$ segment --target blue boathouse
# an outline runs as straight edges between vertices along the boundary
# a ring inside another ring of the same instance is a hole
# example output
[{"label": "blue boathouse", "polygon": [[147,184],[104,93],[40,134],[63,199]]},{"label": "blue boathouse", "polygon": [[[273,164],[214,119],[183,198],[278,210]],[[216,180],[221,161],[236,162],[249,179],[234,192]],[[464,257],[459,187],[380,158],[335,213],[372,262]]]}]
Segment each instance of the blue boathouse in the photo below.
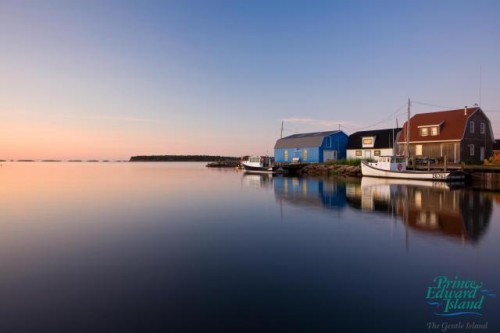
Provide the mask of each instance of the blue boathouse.
[{"label": "blue boathouse", "polygon": [[312,163],[317,162],[321,163],[330,160],[338,160],[346,158],[346,153],[348,140],[348,136],[342,130],[334,131],[307,133],[291,135],[277,140],[274,149],[274,157],[276,162],[301,162]]}]

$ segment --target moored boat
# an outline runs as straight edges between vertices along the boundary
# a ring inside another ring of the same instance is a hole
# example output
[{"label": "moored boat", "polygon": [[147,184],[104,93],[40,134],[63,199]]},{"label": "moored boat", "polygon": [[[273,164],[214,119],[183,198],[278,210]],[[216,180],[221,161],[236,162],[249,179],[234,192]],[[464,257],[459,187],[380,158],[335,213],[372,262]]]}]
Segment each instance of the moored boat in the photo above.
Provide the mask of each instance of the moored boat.
[{"label": "moored boat", "polygon": [[241,164],[245,170],[245,171],[249,172],[260,173],[278,173],[284,171],[274,164],[274,158],[269,156],[249,156],[248,159],[242,161]]},{"label": "moored boat", "polygon": [[430,171],[423,171],[407,170],[406,165],[405,158],[401,156],[382,156],[377,162],[367,162],[363,161],[361,164],[361,171],[363,176],[386,178],[408,179],[415,180],[446,181],[465,181],[465,174],[461,172],[436,170]]}]

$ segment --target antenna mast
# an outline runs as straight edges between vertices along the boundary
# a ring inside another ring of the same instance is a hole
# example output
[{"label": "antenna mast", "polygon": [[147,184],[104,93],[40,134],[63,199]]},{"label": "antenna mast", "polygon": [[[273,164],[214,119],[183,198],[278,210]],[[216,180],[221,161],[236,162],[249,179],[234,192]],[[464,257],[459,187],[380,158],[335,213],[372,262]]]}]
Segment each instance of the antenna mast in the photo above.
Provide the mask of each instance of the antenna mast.
[{"label": "antenna mast", "polygon": [[481,108],[482,104],[482,74],[482,66],[480,66],[479,79],[479,105]]},{"label": "antenna mast", "polygon": [[411,103],[410,102],[410,98],[408,98],[407,114],[408,120],[407,118],[406,137],[406,147],[405,151],[406,159],[406,164],[408,167],[410,154],[409,150],[409,146],[410,130],[410,107]]}]

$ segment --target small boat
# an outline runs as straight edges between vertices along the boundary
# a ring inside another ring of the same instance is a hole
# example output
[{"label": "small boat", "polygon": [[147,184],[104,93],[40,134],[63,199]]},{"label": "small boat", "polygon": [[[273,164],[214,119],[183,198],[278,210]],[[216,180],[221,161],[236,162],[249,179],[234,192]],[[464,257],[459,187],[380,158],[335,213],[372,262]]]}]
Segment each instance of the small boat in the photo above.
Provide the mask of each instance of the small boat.
[{"label": "small boat", "polygon": [[241,164],[246,172],[259,173],[279,173],[284,171],[274,164],[274,158],[269,156],[250,156],[241,162]]},{"label": "small boat", "polygon": [[392,178],[414,180],[446,181],[465,181],[465,173],[454,171],[442,171],[438,170],[432,171],[421,171],[407,170],[406,165],[405,158],[401,156],[381,156],[379,160],[375,162],[367,162],[363,161],[361,164],[361,171],[363,176],[386,178]]}]

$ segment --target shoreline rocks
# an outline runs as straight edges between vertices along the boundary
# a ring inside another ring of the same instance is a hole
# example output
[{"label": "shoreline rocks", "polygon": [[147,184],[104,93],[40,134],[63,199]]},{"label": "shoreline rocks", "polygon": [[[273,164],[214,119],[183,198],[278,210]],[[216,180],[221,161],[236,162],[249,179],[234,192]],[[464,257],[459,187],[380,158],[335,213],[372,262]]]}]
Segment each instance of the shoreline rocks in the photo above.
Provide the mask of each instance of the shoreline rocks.
[{"label": "shoreline rocks", "polygon": [[361,177],[361,166],[341,165],[314,164],[311,164],[304,167],[296,172],[300,175],[321,176],[335,175],[338,176],[357,177]]},{"label": "shoreline rocks", "polygon": [[235,161],[233,160],[229,160],[231,161],[220,161],[212,162],[207,164],[206,167],[215,168],[234,168],[239,167],[240,163],[239,160]]}]

